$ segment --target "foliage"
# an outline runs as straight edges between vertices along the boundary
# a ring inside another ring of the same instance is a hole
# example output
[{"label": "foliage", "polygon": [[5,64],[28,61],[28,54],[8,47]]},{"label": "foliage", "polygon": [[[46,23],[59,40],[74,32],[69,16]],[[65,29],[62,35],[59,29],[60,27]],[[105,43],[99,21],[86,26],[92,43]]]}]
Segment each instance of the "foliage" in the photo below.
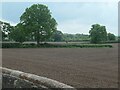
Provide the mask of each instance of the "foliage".
[{"label": "foliage", "polygon": [[63,33],[63,41],[77,41],[75,42],[84,41],[89,41],[90,39],[89,35],[83,34],[69,34],[65,33],[64,35]]},{"label": "foliage", "polygon": [[12,29],[13,29],[13,25],[12,27],[9,23],[0,21],[0,29],[2,32],[2,40],[5,40],[5,38],[9,38],[9,35]]},{"label": "foliage", "polygon": [[90,31],[89,30],[91,41],[91,43],[99,43],[103,42],[107,40],[107,32],[105,26],[100,26],[99,24],[96,24],[92,25],[92,27]]},{"label": "foliage", "polygon": [[114,34],[110,33],[108,33],[108,40],[111,40],[109,41],[114,40],[116,39],[116,38]]},{"label": "foliage", "polygon": [[20,43],[2,43],[2,48],[19,48],[20,47]]},{"label": "foliage", "polygon": [[2,40],[6,40],[4,39],[8,36],[3,32],[1,30],[2,34]]},{"label": "foliage", "polygon": [[21,24],[20,23],[16,25],[12,31],[11,30],[10,36],[14,41],[22,43],[23,42],[26,40],[26,36],[23,28]]},{"label": "foliage", "polygon": [[[49,47],[48,45],[50,45],[50,47],[78,47],[80,46],[79,45],[75,46],[77,45],[70,46],[72,45],[64,46],[66,45],[60,46],[58,45],[42,44],[42,42],[50,41],[54,41],[56,42],[61,41],[72,42],[79,42],[84,41],[88,43],[91,41],[91,43],[96,43],[94,44],[101,43],[105,42],[103,43],[117,42],[119,41],[120,43],[120,37],[116,38],[115,35],[110,33],[107,34],[106,27],[101,25],[97,24],[92,25],[92,27],[90,31],[89,30],[90,35],[82,34],[70,34],[64,33],[64,34],[60,31],[57,30],[57,23],[55,19],[53,18],[49,9],[46,5],[40,4],[33,4],[31,7],[27,8],[26,8],[25,12],[21,15],[20,19],[20,23],[19,23],[14,27],[9,24],[10,23],[0,21],[0,33],[2,33],[2,40],[6,40],[6,38],[10,40],[13,40],[17,42],[23,43],[25,41],[37,41],[37,46],[32,44],[21,44],[20,48],[21,47],[39,47],[39,43],[41,42],[40,47]],[[110,41],[105,41],[108,39]],[[84,46],[85,45],[81,46],[80,47],[84,47]],[[115,40],[116,39],[116,42]],[[86,48],[86,45],[85,46]],[[88,46],[89,48],[89,45]]]},{"label": "foliage", "polygon": [[117,39],[120,44],[120,36],[118,36],[118,39]]},{"label": "foliage", "polygon": [[112,48],[112,45],[108,45],[98,44],[78,44],[80,45],[72,44],[50,44],[46,43],[37,45],[33,43],[29,44],[25,44],[15,43],[2,43],[2,48],[99,48],[103,47],[104,48],[105,47]]},{"label": "foliage", "polygon": [[45,41],[50,38],[53,33],[56,29],[57,24],[55,19],[51,16],[51,12],[50,11],[46,5],[39,4],[35,4],[33,5],[29,8],[27,8],[20,18],[21,22],[21,23],[24,27],[24,29],[28,31],[25,31],[29,34],[31,34],[31,36],[35,36],[34,37],[37,42],[38,45],[40,41],[41,42]]},{"label": "foliage", "polygon": [[51,38],[54,39],[52,40],[56,42],[57,40],[58,42],[63,40],[63,33],[60,31],[56,30],[53,34]]}]

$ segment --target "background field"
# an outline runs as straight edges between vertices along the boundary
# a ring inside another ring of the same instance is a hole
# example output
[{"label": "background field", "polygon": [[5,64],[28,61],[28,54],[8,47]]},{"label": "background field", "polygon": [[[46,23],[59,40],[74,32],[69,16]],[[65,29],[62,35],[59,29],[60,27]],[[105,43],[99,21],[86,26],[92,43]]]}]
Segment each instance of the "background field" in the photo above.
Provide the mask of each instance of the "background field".
[{"label": "background field", "polygon": [[13,69],[20,70],[26,72],[33,73],[42,76],[57,80],[66,84],[79,88],[98,87],[104,88],[113,87],[111,88],[117,87],[118,77],[118,47],[116,43],[115,45],[114,43],[113,48],[35,48],[37,49],[31,48],[33,49],[28,48],[20,49],[3,49],[3,56],[2,63],[3,67],[7,67]]}]

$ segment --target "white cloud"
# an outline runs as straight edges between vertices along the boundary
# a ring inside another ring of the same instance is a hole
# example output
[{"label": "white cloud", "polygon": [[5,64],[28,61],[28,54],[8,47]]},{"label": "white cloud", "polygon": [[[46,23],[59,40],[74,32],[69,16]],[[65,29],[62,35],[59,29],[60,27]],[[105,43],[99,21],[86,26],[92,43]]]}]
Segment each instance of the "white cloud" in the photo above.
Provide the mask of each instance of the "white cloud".
[{"label": "white cloud", "polygon": [[[83,23],[78,19],[71,19],[73,20],[69,20],[61,22],[58,24],[58,30],[62,31],[64,33],[70,33],[74,34],[78,33],[83,34],[81,33],[85,34],[89,34],[89,30],[91,29],[91,25],[93,24],[97,24],[95,23],[89,23],[85,24],[87,23]],[[110,26],[106,24],[102,23],[98,23],[98,24],[106,26],[106,29],[108,33],[111,32],[109,33],[114,33],[112,34],[118,35],[118,27]]]},{"label": "white cloud", "polygon": [[64,21],[59,23],[58,28],[58,30],[60,30],[64,33],[72,33],[73,34],[80,33],[83,34],[81,33],[88,34],[89,34],[90,26],[86,24],[81,23],[79,20],[77,20],[73,19],[73,20]]},{"label": "white cloud", "polygon": [[116,35],[118,35],[118,27],[108,26],[106,26],[106,29],[108,33],[112,33]]},{"label": "white cloud", "polygon": [[[74,17],[74,20],[70,20],[72,19],[65,21],[59,23],[60,25],[59,24],[58,29],[60,29],[64,32],[73,33],[84,33],[88,34],[92,24],[94,24],[98,23],[98,24],[106,26],[107,32],[110,32],[116,34],[114,35],[118,35],[117,16],[118,18],[117,7],[117,3],[111,3],[107,2],[109,3],[105,2],[107,3],[97,3],[97,5],[94,4],[96,3],[90,3],[93,4],[93,6],[89,5],[91,4],[89,3],[85,4],[85,6],[83,6],[78,10],[81,12],[76,13],[81,17],[76,17],[76,20]],[[71,10],[75,10],[73,9],[71,8]],[[66,14],[68,14],[67,12]]]},{"label": "white cloud", "polygon": [[[76,4],[72,3],[44,3],[46,4],[50,7],[50,11],[51,9],[54,17],[55,15],[55,18],[58,22],[58,30],[60,30],[64,33],[82,33],[89,34],[89,30],[90,30],[92,24],[96,24],[96,23],[106,26],[108,32],[115,33],[117,35],[118,28],[117,25],[117,3],[106,2],[104,3],[98,3],[94,2],[90,3],[89,2],[87,3],[74,3]],[[8,22],[12,25],[16,25],[16,23],[6,20],[2,20]],[[15,21],[14,19],[16,19],[15,16],[19,17],[15,14],[17,12],[15,11],[16,12],[11,14],[14,14],[13,19]],[[4,15],[10,15],[8,14],[10,13],[6,14]],[[17,10],[17,11],[21,12],[18,10]],[[17,19],[16,22],[18,22]],[[84,0],[86,1],[88,0]],[[72,10],[72,14],[71,12]]]}]

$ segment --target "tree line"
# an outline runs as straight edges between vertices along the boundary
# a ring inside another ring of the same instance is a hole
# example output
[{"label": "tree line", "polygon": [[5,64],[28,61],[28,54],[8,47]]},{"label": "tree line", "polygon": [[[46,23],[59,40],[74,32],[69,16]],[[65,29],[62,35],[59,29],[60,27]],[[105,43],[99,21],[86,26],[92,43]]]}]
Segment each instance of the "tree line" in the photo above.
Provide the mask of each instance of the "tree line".
[{"label": "tree line", "polygon": [[51,12],[48,7],[48,6],[41,4],[33,4],[31,7],[27,8],[26,8],[25,12],[21,15],[20,20],[20,22],[15,26],[11,26],[9,23],[0,21],[0,27],[2,34],[2,39],[3,41],[7,39],[6,38],[10,40],[8,41],[14,41],[22,43],[25,41],[36,41],[38,46],[41,42],[54,41],[90,41],[92,43],[99,43],[107,41],[116,40],[116,36],[115,35],[111,33],[107,33],[106,27],[101,25],[97,24],[92,25],[90,30],[89,33],[91,35],[79,34],[64,34],[59,30],[57,30],[57,25],[58,25],[56,21],[53,17]]}]

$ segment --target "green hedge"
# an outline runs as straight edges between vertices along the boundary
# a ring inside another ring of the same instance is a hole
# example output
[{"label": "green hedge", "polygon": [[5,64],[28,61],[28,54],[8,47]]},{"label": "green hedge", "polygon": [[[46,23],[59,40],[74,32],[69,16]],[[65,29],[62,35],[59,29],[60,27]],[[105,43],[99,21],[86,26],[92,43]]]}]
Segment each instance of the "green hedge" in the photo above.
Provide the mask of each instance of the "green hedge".
[{"label": "green hedge", "polygon": [[31,47],[32,48],[37,47],[36,44],[32,43],[30,44],[26,44],[14,43],[2,43],[2,48],[30,48]]},{"label": "green hedge", "polygon": [[18,48],[22,45],[20,43],[2,43],[2,48]]},{"label": "green hedge", "polygon": [[80,45],[76,44],[78,45],[74,44],[69,45],[71,44],[63,44],[65,45],[59,44],[50,44],[44,43],[46,44],[39,44],[37,47],[37,45],[33,43],[29,44],[25,44],[15,43],[2,43],[2,48],[98,48],[107,47],[112,48],[112,45],[108,45],[98,44],[78,44]]},{"label": "green hedge", "polygon": [[117,41],[107,41],[103,43],[120,43],[120,41],[116,40]]}]

